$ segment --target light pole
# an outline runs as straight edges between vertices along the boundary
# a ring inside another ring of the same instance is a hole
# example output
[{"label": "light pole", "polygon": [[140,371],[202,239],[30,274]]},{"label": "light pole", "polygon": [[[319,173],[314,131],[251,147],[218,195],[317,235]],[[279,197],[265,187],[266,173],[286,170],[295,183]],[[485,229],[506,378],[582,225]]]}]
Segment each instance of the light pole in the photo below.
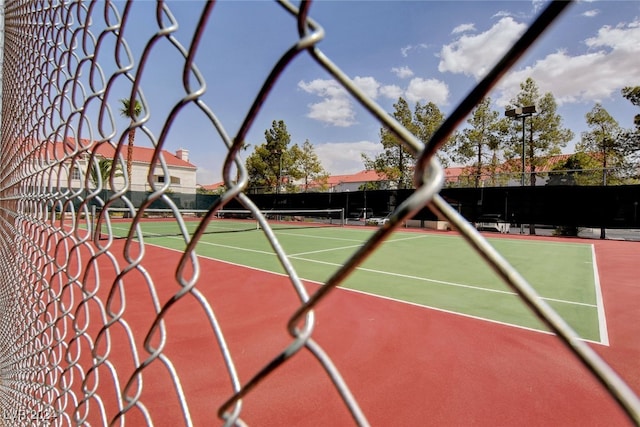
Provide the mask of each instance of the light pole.
[{"label": "light pole", "polygon": [[[510,117],[516,119],[522,119],[522,139],[521,180],[521,187],[525,187],[525,127],[526,117],[529,117],[536,113],[536,106],[527,106],[508,110],[505,111],[505,116]],[[522,218],[520,220],[520,234],[524,234]],[[532,133],[531,138],[532,140]]]}]

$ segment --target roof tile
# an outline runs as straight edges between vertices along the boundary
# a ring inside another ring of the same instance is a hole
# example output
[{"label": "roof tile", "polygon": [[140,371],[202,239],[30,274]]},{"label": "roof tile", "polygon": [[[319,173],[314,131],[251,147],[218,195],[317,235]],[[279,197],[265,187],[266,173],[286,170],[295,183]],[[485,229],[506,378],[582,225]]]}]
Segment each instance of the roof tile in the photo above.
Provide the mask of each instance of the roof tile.
[{"label": "roof tile", "polygon": [[[75,149],[79,149],[88,147],[92,147],[95,153],[106,158],[113,158],[116,150],[114,146],[109,142],[99,143],[85,139],[81,139],[77,145],[74,138],[67,137],[65,143],[66,147],[61,144],[56,144],[56,153],[60,159],[66,148],[66,152],[71,152]],[[133,145],[133,153],[132,162],[145,163],[150,165],[155,149]],[[191,163],[183,160],[166,150],[161,150],[162,154],[167,165],[177,167],[191,168],[196,169],[197,167]],[[126,159],[127,146],[123,147],[123,157]]]}]

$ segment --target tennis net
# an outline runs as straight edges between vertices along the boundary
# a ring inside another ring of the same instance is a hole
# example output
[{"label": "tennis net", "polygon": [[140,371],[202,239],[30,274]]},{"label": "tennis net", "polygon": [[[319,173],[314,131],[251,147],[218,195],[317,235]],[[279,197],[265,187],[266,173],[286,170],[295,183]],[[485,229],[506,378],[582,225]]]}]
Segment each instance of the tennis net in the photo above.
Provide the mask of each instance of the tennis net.
[{"label": "tennis net", "polygon": [[130,234],[132,227],[139,226],[138,233],[146,237],[157,237],[182,235],[185,228],[192,235],[203,221],[207,219],[206,228],[203,233],[221,233],[260,230],[265,223],[274,230],[307,227],[339,227],[345,225],[345,218],[344,209],[292,209],[266,210],[260,211],[263,222],[250,210],[235,209],[215,211],[208,219],[209,211],[200,209],[184,210],[177,210],[157,208],[142,209],[112,208],[101,209],[96,207],[92,209],[92,225],[99,240],[110,236],[114,238],[125,238]]}]

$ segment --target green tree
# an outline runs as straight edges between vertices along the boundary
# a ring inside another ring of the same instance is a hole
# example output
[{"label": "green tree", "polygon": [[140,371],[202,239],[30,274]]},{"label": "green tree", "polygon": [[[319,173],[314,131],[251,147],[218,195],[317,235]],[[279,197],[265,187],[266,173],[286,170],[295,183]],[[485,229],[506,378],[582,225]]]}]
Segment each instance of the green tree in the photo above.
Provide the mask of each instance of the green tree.
[{"label": "green tree", "polygon": [[595,157],[599,160],[601,171],[601,185],[607,185],[609,180],[612,183],[619,183],[623,180],[624,170],[630,166],[626,159],[627,150],[621,137],[624,132],[617,122],[600,103],[596,103],[592,110],[586,114],[585,119],[590,130],[582,133],[580,142],[576,144],[576,151],[584,153],[597,153]]},{"label": "green tree", "polygon": [[[561,148],[565,147],[574,135],[572,131],[562,127],[562,118],[557,112],[557,104],[553,95],[549,92],[541,96],[538,86],[532,78],[528,78],[520,85],[521,91],[506,109],[528,106],[536,106],[536,113],[525,120],[525,152],[524,156],[530,168],[530,186],[536,186],[536,170],[550,157],[561,153]],[[511,120],[509,143],[506,148],[507,157],[514,159],[522,156],[522,146],[523,122],[519,120]]]},{"label": "green tree", "polygon": [[249,179],[249,186],[254,189],[264,189],[271,192],[276,193],[280,192],[283,182],[293,175],[297,176],[297,172],[293,166],[295,162],[295,156],[290,152],[289,145],[291,141],[290,135],[287,130],[286,125],[283,120],[277,121],[273,120],[271,128],[265,131],[265,142],[255,147],[253,153],[247,158],[246,163]]},{"label": "green tree", "polygon": [[382,181],[369,181],[360,185],[358,188],[359,191],[368,191],[381,190],[385,189]]},{"label": "green tree", "polygon": [[[640,151],[640,114],[636,114],[634,117],[634,121],[635,129],[631,130],[625,132],[624,137],[626,148],[628,155],[638,158],[636,157]],[[630,87],[631,86],[622,88],[622,95],[634,105],[640,107],[640,86]]]},{"label": "green tree", "polygon": [[[97,188],[101,182],[102,188],[100,194],[104,202],[108,197],[108,189],[110,189],[110,178],[114,164],[112,159],[101,157],[97,158],[97,165],[93,162],[88,165],[88,175],[89,181],[94,188]],[[123,177],[122,169],[119,163],[116,163],[115,169],[113,172],[115,178]]]},{"label": "green tree", "polygon": [[[407,170],[412,170],[415,163],[415,158],[387,127],[380,128],[380,140],[383,146],[384,151],[376,156],[372,159],[364,154],[362,156],[366,170],[375,170],[379,174],[387,177],[388,181],[395,182],[396,189],[411,188],[412,184],[411,173]],[[413,117],[411,110],[406,100],[399,98],[397,102],[393,105],[394,109],[393,116],[399,123],[416,136],[418,133],[418,129]]]},{"label": "green tree", "polygon": [[[505,152],[507,157],[511,159],[525,157],[530,169],[530,186],[536,186],[536,171],[549,157],[560,154],[562,149],[574,136],[572,131],[562,127],[562,118],[557,112],[557,104],[553,95],[549,91],[542,96],[535,81],[531,78],[527,78],[520,86],[520,92],[511,102],[507,109],[529,106],[536,106],[536,113],[525,120],[526,125],[525,134],[528,134],[528,141],[525,137],[525,153],[522,153],[523,149],[522,135],[524,122],[520,120],[510,120],[510,136]],[[535,234],[535,226],[530,223],[530,234]],[[510,163],[515,167],[515,161]]]},{"label": "green tree", "polygon": [[593,153],[577,152],[572,155],[565,160],[557,163],[552,167],[547,181],[547,185],[599,185],[601,180],[597,173],[598,161],[593,157]]},{"label": "green tree", "polygon": [[210,190],[200,186],[196,188],[196,192],[197,194],[208,195],[212,195],[216,193],[212,190]]},{"label": "green tree", "polygon": [[303,188],[305,192],[308,191],[310,182],[314,181],[322,183],[326,186],[329,177],[329,173],[324,169],[320,160],[315,152],[312,144],[306,139],[301,148],[296,145],[292,149],[295,164],[293,166],[297,175],[304,180]]},{"label": "green tree", "polygon": [[471,116],[466,122],[471,126],[462,130],[456,139],[456,157],[461,163],[465,164],[471,161],[472,163],[471,167],[465,170],[471,173],[473,185],[478,189],[482,175],[488,174],[494,179],[499,165],[499,157],[498,152],[501,147],[501,123],[498,112],[491,109],[491,98],[485,98],[473,111]]},{"label": "green tree", "polygon": [[[625,157],[626,151],[621,141],[622,130],[616,120],[603,108],[601,104],[597,103],[591,111],[586,114],[586,121],[590,130],[582,133],[582,137],[580,142],[576,146],[577,151],[597,153],[602,171],[601,174],[601,185],[607,186],[608,168],[616,168],[616,174],[619,174],[619,170],[623,168],[626,162]],[[605,238],[605,228],[601,226],[601,239]]]},{"label": "green tree", "polygon": [[136,98],[132,104],[131,99],[120,99],[120,112],[121,116],[130,119],[131,128],[128,134],[128,142],[126,162],[127,176],[130,187],[131,187],[133,150],[136,130],[133,126],[137,118],[142,113],[142,106]]},{"label": "green tree", "polygon": [[[88,169],[89,173],[89,181],[94,187],[98,186],[101,181],[102,187],[105,188],[109,185],[109,181],[113,166],[113,162],[110,158],[99,157],[96,169],[95,164],[90,164]],[[115,178],[122,177],[123,175],[120,165],[116,164],[114,175]]]},{"label": "green tree", "polygon": [[196,192],[197,194],[206,195],[220,195],[224,194],[227,190],[227,187],[224,185],[220,185],[220,186],[214,189],[207,189],[201,186],[196,188]]},{"label": "green tree", "polygon": [[[633,87],[629,86],[623,88],[621,92],[624,98],[628,99],[633,105],[640,107],[640,86]],[[634,115],[634,123],[636,127],[636,130],[640,132],[640,114]]]},{"label": "green tree", "polygon": [[[417,102],[415,109],[415,122],[418,129],[417,135],[422,142],[427,143],[444,121],[445,117],[436,104],[429,102],[423,105]],[[451,137],[441,146],[436,155],[441,164],[445,167],[449,166],[452,155],[451,152],[454,147],[454,143],[456,139],[456,135]]]},{"label": "green tree", "polygon": [[[383,152],[377,155],[373,159],[363,154],[362,158],[366,169],[375,171],[380,175],[384,176],[391,182],[395,183],[396,189],[413,188],[413,172],[416,160],[415,156],[409,151],[405,147],[389,129],[383,126],[380,130],[380,138],[383,148]],[[421,140],[426,143],[444,120],[444,116],[435,104],[430,102],[424,105],[417,103],[415,109],[415,115],[411,110],[407,101],[401,97],[394,105],[393,117],[403,126]],[[439,158],[446,163],[446,157],[439,153]]]}]

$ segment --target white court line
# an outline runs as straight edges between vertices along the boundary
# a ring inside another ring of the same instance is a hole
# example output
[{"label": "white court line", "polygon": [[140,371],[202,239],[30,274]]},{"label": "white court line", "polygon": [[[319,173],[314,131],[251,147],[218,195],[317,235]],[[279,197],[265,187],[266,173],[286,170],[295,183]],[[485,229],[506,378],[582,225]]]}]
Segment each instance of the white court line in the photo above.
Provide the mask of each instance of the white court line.
[{"label": "white court line", "polygon": [[[345,246],[341,247],[324,249],[315,251],[303,252],[293,254],[289,254],[290,257],[298,257],[302,255],[305,255],[319,253],[335,251],[341,251],[341,250],[357,248],[362,246],[362,242],[361,244],[355,245]],[[387,240],[383,243],[390,243],[407,240],[413,240],[423,238],[426,236],[419,236],[417,237],[412,237],[397,239]],[[298,236],[297,234],[294,236]]]},{"label": "white court line", "polygon": [[[268,255],[276,255],[271,251],[266,251],[246,248],[214,243],[200,241],[199,244],[205,244],[211,246],[219,247],[227,249],[232,249],[240,251],[250,252],[263,254]],[[184,239],[182,237],[172,236],[168,236],[160,233],[144,232],[143,234],[156,236],[157,237],[167,238],[172,239],[176,239],[184,242]],[[124,228],[116,227],[112,227],[112,229],[117,230],[130,230]],[[160,244],[155,246],[161,246]]]},{"label": "white court line", "polygon": [[586,303],[573,301],[569,302],[565,300],[562,300],[553,298],[549,298],[543,297],[542,299],[549,301],[551,301],[561,303],[566,303],[575,305],[580,306],[582,306],[590,308],[597,308],[597,305],[593,304]]},{"label": "white court line", "polygon": [[325,236],[321,236],[305,234],[298,233],[286,232],[275,230],[274,231],[276,235],[285,235],[297,237],[312,238],[316,239],[333,240],[353,242],[362,242],[362,239],[355,239],[341,238]]},{"label": "white court line", "polygon": [[[343,241],[360,242],[364,241],[361,239],[330,237],[331,236],[314,235],[282,231],[274,230],[275,234],[280,235],[286,235],[298,237],[302,237],[319,239]],[[397,241],[418,239],[431,238],[432,236],[424,234],[420,235],[412,235],[411,237],[395,238],[391,238],[384,241],[386,242],[392,242]],[[354,231],[360,234],[365,233],[372,235],[373,233],[368,231],[360,230],[348,230],[350,231]]]},{"label": "white court line", "polygon": [[[488,288],[479,286],[469,285],[459,283],[421,277],[361,267],[357,267],[357,270],[390,276],[437,284],[447,286],[464,288],[474,290],[517,296],[516,292]],[[273,256],[277,255],[271,251],[266,251],[250,249],[208,242],[200,241],[199,244],[250,252],[263,254]],[[288,254],[289,258],[307,262],[334,266],[339,268],[343,264],[322,261],[300,257],[292,254]],[[571,305],[577,305],[591,307],[595,308],[595,305],[571,301],[541,297],[541,299]],[[182,238],[174,236],[166,236],[156,233],[146,233],[173,239],[183,240]],[[413,238],[399,239],[400,240],[408,240]]]},{"label": "white court line", "polygon": [[[517,293],[510,291],[505,291],[471,285],[467,285],[458,283],[407,275],[360,267],[357,270],[372,272],[377,274],[388,275],[421,281],[425,281],[438,284],[484,291],[516,296]],[[320,261],[301,257],[301,255],[305,255],[332,251],[336,250],[351,249],[360,245],[350,246],[313,251],[305,252],[294,254],[290,254],[288,257],[308,262],[319,263],[339,267],[341,264]],[[565,304],[595,308],[600,307],[600,303],[596,305],[592,304],[553,298],[541,297],[544,300]],[[425,238],[425,235],[404,238],[387,240],[385,243]]]},{"label": "white court line", "polygon": [[[517,329],[548,335],[556,335],[549,331],[510,323],[459,312],[403,300],[349,288],[338,286],[335,291],[350,292],[369,296],[411,306],[429,309],[436,311],[500,325]],[[282,277],[289,278],[287,274],[256,267],[249,266],[209,256],[202,255],[198,255],[198,257],[244,268],[269,274],[277,275]],[[165,250],[174,251],[182,254],[181,250],[171,248],[151,243],[147,244],[158,247]],[[606,344],[602,342],[586,339],[579,337],[582,341],[609,346],[607,341]],[[302,278],[303,281],[323,286],[323,282]]]},{"label": "white court line", "polygon": [[[517,293],[511,291],[507,291],[471,285],[467,285],[459,283],[421,277],[372,269],[361,267],[357,267],[357,270],[369,272],[377,274],[385,275],[438,284],[447,286],[464,288],[481,291],[517,296]],[[571,305],[587,306],[588,307],[594,308],[597,306],[590,304],[551,298],[541,297],[541,299]],[[300,257],[291,257],[296,259],[313,263],[317,263],[339,267],[341,266],[341,264],[308,259]]]},{"label": "white court line", "polygon": [[[583,340],[608,346],[609,344],[601,292],[595,259],[595,250],[591,244],[593,253],[594,277],[596,283],[597,305],[557,299],[541,297],[541,299],[569,305],[585,306],[598,309],[598,315],[600,327],[600,335],[601,341]],[[489,292],[507,295],[517,296],[516,292],[500,290],[445,281],[372,269],[361,267],[357,267],[358,270],[384,275],[397,277],[447,286],[463,288],[485,292]],[[271,251],[264,251],[200,241],[199,244],[263,254],[273,256],[277,255]],[[369,295],[373,295],[378,297],[442,311],[461,315],[466,317],[477,318],[474,316],[455,312],[415,303],[413,303],[362,291],[352,290],[353,291]],[[288,258],[313,263],[341,267],[343,264],[315,260],[289,254]],[[173,236],[166,236],[156,233],[146,233],[158,236],[184,241],[181,237]],[[207,258],[255,269],[255,268],[218,259],[211,257],[204,257]],[[502,324],[501,322],[483,318],[477,317],[479,319]],[[427,236],[420,236],[397,240],[407,240],[425,237]],[[318,283],[318,282],[302,278],[302,280]],[[112,229],[129,230],[116,227]],[[518,327],[520,326],[505,323],[504,324]],[[270,272],[268,270],[256,269],[258,270]],[[390,243],[395,240],[389,240]],[[524,329],[530,328],[522,327]],[[544,331],[539,332],[548,333]]]},{"label": "white court line", "polygon": [[561,242],[557,242],[546,240],[527,240],[503,238],[486,238],[493,246],[495,242],[499,242],[507,244],[519,244],[531,246],[533,245],[541,246],[545,246],[568,247],[575,248],[581,246],[587,247],[590,244],[582,243]]},{"label": "white court line", "polygon": [[599,272],[597,266],[596,255],[595,251],[595,247],[592,243],[591,247],[592,251],[593,266],[593,270],[595,286],[597,307],[599,323],[600,337],[602,343],[608,346],[609,342],[607,325],[601,286],[599,279]]},{"label": "white court line", "polygon": [[320,250],[304,252],[302,252],[294,254],[290,254],[289,257],[294,258],[296,258],[302,255],[306,255],[319,253],[328,252],[338,251],[347,249],[351,249],[358,248],[362,246],[362,243],[357,245],[343,246],[341,247],[324,249]]}]

